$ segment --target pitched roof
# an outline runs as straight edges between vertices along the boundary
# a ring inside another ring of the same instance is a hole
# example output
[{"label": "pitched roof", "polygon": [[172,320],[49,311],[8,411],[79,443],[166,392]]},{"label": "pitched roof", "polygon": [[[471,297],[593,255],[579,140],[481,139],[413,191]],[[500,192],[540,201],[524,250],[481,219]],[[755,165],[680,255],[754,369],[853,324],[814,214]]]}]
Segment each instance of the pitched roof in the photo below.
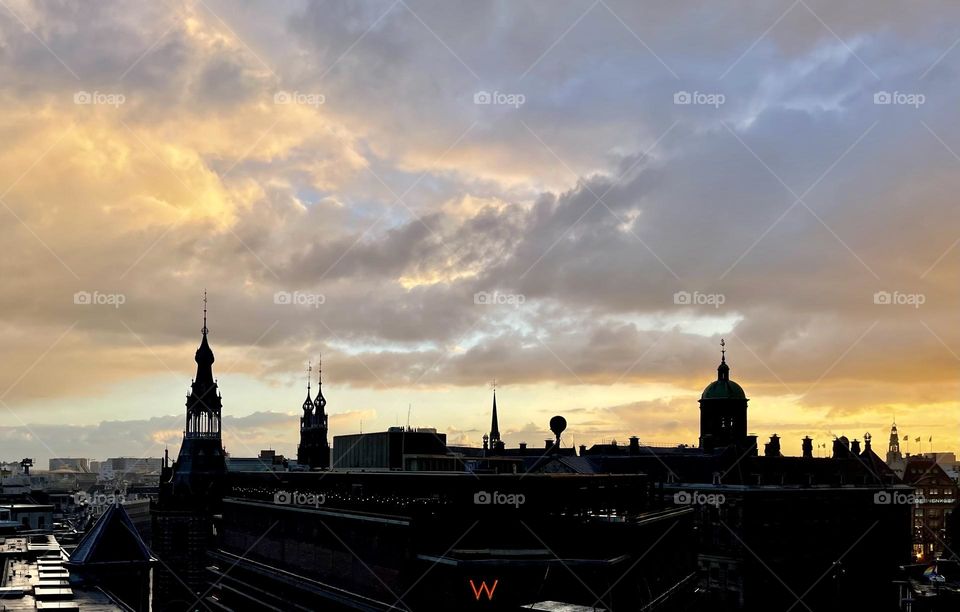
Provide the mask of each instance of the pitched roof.
[{"label": "pitched roof", "polygon": [[103,513],[95,525],[83,538],[70,556],[70,563],[76,565],[124,561],[150,561],[152,557],[124,508],[120,504],[115,504]]}]

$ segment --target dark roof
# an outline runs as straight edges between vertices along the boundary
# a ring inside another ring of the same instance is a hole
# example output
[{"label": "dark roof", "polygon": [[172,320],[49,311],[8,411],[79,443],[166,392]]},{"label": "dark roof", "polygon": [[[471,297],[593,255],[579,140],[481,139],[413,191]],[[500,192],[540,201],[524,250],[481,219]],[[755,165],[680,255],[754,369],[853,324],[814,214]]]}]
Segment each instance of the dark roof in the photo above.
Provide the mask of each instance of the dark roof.
[{"label": "dark roof", "polygon": [[116,504],[103,513],[95,525],[83,538],[70,556],[70,564],[76,565],[122,561],[131,562],[149,562],[152,558],[149,550],[144,543],[122,505]]}]

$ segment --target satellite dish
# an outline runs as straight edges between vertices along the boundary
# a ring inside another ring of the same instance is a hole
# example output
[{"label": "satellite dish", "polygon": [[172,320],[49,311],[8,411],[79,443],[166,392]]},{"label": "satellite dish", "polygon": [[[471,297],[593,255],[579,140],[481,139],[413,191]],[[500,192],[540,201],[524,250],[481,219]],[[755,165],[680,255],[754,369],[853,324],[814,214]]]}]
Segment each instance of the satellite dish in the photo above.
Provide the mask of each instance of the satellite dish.
[{"label": "satellite dish", "polygon": [[550,429],[555,435],[559,439],[562,433],[567,427],[567,422],[565,418],[559,415],[551,418],[550,423]]}]

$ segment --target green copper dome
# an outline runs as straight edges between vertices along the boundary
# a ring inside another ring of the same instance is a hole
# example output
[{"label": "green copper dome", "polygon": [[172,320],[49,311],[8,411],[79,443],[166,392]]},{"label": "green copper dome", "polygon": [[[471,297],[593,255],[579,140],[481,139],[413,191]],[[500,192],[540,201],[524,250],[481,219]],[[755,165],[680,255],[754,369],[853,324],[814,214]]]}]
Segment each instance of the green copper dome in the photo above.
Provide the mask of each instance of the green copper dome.
[{"label": "green copper dome", "polygon": [[741,386],[734,381],[726,380],[718,380],[709,384],[704,390],[701,396],[701,400],[708,399],[746,399],[745,393]]},{"label": "green copper dome", "polygon": [[740,385],[729,379],[729,367],[725,361],[725,341],[721,339],[722,353],[722,357],[720,365],[718,367],[718,379],[707,386],[704,390],[701,396],[701,400],[716,399],[731,399],[746,400],[745,392]]}]

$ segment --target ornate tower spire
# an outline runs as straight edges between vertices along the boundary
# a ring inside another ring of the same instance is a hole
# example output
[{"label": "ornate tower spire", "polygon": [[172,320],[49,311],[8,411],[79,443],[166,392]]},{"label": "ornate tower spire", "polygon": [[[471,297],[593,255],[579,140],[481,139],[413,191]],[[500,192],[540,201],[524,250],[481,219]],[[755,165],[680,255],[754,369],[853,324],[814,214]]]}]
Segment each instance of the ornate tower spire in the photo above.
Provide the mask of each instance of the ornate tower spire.
[{"label": "ornate tower spire", "polygon": [[304,413],[308,414],[312,411],[313,407],[313,402],[311,398],[311,383],[312,367],[312,363],[308,362],[307,390],[306,398],[302,406]]},{"label": "ornate tower spire", "polygon": [[195,361],[197,365],[197,370],[187,401],[187,411],[185,432],[188,437],[220,437],[221,405],[217,384],[213,377],[212,366],[215,361],[215,357],[208,341],[209,330],[207,326],[207,295],[204,291],[203,325],[201,342],[195,354]]},{"label": "ornate tower spire", "polygon": [[307,397],[303,405],[303,414],[301,421],[300,442],[297,453],[297,460],[301,465],[308,466],[312,469],[327,469],[330,465],[330,447],[327,439],[328,429],[328,418],[324,411],[327,402],[322,393],[322,356],[318,361],[318,389],[316,397],[311,403],[309,379],[311,372],[308,370],[308,390]]},{"label": "ornate tower spire", "polygon": [[318,419],[324,415],[324,410],[327,402],[322,393],[322,353],[318,358],[318,394],[314,403]]}]

